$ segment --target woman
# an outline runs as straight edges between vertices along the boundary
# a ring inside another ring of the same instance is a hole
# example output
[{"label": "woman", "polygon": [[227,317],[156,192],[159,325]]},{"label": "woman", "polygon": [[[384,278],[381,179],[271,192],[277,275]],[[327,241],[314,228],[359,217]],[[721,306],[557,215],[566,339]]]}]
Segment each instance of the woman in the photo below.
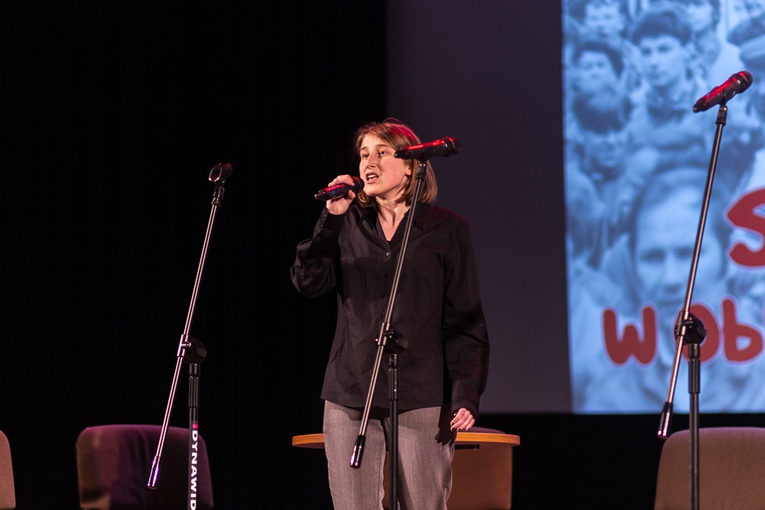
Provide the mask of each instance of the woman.
[{"label": "woman", "polygon": [[[417,206],[412,205],[420,161],[395,158],[395,151],[421,142],[409,127],[391,118],[363,126],[356,132],[354,152],[359,156],[359,175],[364,184],[363,190],[327,201],[311,238],[299,243],[291,275],[294,286],[309,298],[335,289],[339,313],[321,395],[325,402],[323,428],[331,494],[336,510],[382,509],[384,462],[390,433],[390,402],[386,370],[380,370],[367,424],[362,460],[357,468],[351,467],[351,455],[359,433],[378,346],[376,340],[385,316],[398,257],[402,246],[407,215],[415,214],[390,322],[406,346],[398,355],[398,451],[397,494],[402,510],[445,510],[451,486],[451,468],[456,432],[469,430],[478,418],[479,399],[486,385],[489,347],[479,290],[475,260],[467,222],[453,212],[431,205],[438,191],[433,170],[427,161]],[[354,184],[350,175],[340,175],[328,185]]]}]

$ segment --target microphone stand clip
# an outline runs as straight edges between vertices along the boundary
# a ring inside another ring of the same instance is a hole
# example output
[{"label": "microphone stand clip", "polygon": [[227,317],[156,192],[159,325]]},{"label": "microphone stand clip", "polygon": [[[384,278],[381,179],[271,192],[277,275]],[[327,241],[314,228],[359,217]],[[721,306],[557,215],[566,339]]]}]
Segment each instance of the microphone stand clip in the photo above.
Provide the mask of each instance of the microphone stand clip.
[{"label": "microphone stand clip", "polygon": [[381,345],[379,339],[376,339],[376,343],[384,348],[388,352],[392,354],[399,354],[408,348],[408,342],[402,338],[401,334],[397,329],[393,329],[388,326],[385,330],[382,336],[382,343]]},{"label": "microphone stand clip", "polygon": [[681,312],[678,317],[675,327],[675,336],[683,338],[684,342],[688,344],[701,344],[705,338],[707,333],[706,329],[702,321],[689,312]]}]

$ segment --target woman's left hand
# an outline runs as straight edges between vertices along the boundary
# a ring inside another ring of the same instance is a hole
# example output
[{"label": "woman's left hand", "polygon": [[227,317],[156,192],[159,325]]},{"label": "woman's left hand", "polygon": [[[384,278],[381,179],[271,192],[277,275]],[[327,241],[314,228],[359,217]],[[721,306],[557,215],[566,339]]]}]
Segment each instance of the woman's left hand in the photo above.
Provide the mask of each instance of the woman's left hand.
[{"label": "woman's left hand", "polygon": [[475,419],[471,412],[465,408],[460,408],[456,413],[450,423],[451,430],[461,431],[465,432],[469,430],[475,423]]}]

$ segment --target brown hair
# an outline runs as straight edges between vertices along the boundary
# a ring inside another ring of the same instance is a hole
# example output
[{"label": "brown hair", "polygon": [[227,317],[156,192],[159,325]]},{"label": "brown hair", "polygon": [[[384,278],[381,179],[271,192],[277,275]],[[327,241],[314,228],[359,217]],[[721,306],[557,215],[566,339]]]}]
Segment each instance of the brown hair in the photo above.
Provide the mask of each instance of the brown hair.
[{"label": "brown hair", "polygon": [[[360,146],[364,138],[369,135],[376,136],[396,150],[412,145],[421,144],[420,140],[413,130],[395,118],[390,117],[381,122],[371,122],[359,128],[354,136],[354,150],[357,158],[360,153]],[[429,161],[426,161],[426,170],[419,196],[418,203],[432,203],[437,197],[437,186],[435,174]],[[404,195],[405,202],[410,205],[415,193],[416,179],[412,178],[416,173],[420,163],[418,159],[406,160],[412,172],[408,179]],[[357,192],[356,200],[363,208],[372,204],[372,199],[362,191]]]}]

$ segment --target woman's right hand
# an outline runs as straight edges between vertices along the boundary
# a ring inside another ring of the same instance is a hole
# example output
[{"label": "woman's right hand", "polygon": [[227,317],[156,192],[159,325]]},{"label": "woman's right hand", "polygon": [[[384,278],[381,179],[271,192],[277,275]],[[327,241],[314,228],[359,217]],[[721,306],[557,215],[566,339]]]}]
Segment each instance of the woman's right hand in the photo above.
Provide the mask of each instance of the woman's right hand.
[{"label": "woman's right hand", "polygon": [[[332,199],[326,201],[326,208],[330,214],[339,215],[346,213],[357,194],[350,189],[345,195]],[[354,183],[350,175],[345,174],[338,176],[327,185],[329,187],[341,184],[347,184],[353,187]]]}]

